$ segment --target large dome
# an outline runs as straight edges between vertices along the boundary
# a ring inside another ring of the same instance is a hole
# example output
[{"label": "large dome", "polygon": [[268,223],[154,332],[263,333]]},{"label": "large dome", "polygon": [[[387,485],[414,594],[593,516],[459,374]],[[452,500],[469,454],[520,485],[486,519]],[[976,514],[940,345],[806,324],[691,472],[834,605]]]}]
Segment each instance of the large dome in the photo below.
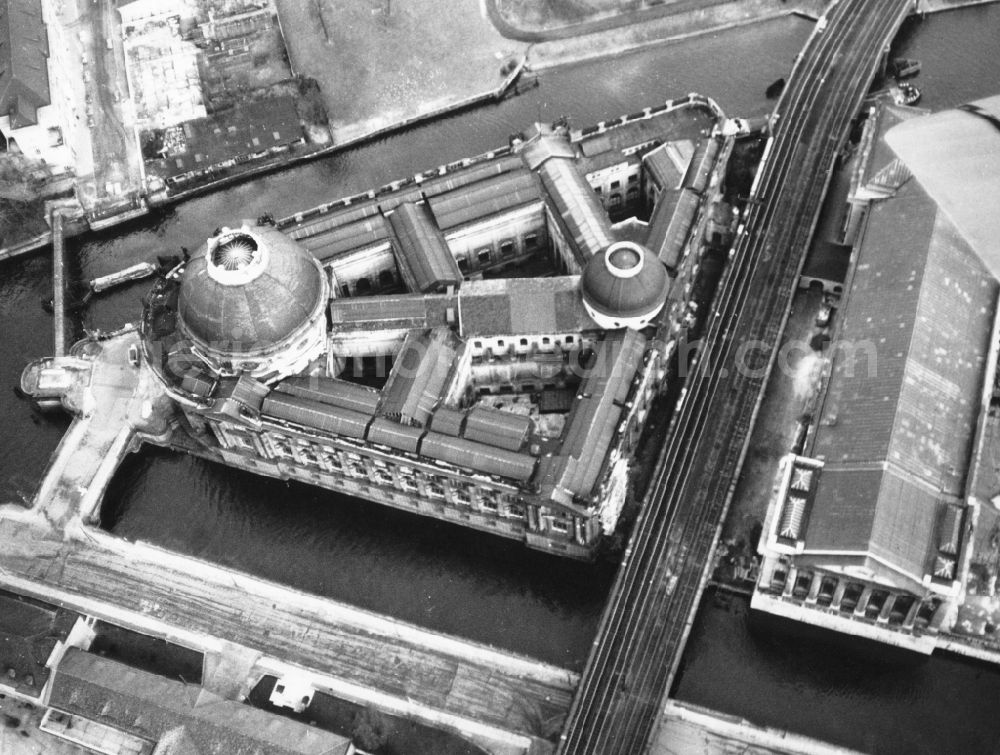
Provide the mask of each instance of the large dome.
[{"label": "large dome", "polygon": [[601,326],[610,329],[629,327],[638,328],[645,327],[664,305],[669,285],[666,268],[653,253],[641,245],[627,241],[620,241],[609,246],[604,253],[595,255],[588,262],[582,275],[582,292],[584,305],[593,319]]},{"label": "large dome", "polygon": [[317,260],[295,241],[270,226],[244,226],[237,229],[224,229],[194,253],[185,266],[178,299],[178,312],[183,331],[200,350],[208,356],[224,360],[229,358],[268,355],[289,345],[305,331],[311,331],[318,321],[323,321],[328,289],[325,274]]}]

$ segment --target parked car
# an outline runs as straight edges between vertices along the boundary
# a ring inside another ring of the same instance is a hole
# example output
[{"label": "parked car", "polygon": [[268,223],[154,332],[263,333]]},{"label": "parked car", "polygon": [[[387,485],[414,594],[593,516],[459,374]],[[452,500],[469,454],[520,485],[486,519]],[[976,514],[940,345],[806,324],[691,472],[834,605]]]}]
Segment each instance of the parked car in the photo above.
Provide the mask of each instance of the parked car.
[{"label": "parked car", "polygon": [[833,312],[833,306],[827,301],[825,299],[820,308],[815,321],[815,324],[820,327],[825,327],[829,325]]}]

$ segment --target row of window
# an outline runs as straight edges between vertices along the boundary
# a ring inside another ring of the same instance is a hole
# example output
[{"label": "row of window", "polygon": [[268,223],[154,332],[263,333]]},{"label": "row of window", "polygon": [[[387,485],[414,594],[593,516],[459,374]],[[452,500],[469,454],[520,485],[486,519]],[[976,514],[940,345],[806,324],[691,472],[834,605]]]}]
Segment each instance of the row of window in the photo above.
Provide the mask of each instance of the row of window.
[{"label": "row of window", "polygon": [[535,230],[518,237],[511,237],[503,238],[496,242],[476,248],[474,252],[461,252],[456,255],[456,261],[460,271],[466,276],[472,269],[481,269],[496,263],[507,261],[519,256],[537,251],[541,248],[544,234],[539,230]]},{"label": "row of window", "polygon": [[523,337],[516,339],[495,338],[491,339],[478,339],[473,341],[474,355],[477,355],[485,349],[489,349],[495,352],[504,352],[513,347],[517,351],[519,346],[525,349],[532,346],[551,347],[548,349],[542,348],[542,350],[549,350],[555,346],[571,348],[578,343],[577,337],[573,335],[563,335],[563,336]]},{"label": "row of window", "polygon": [[501,516],[522,519],[525,514],[524,508],[513,500],[510,495],[483,485],[456,480],[446,475],[435,474],[412,467],[369,458],[356,453],[300,439],[294,439],[283,436],[267,435],[266,444],[275,456],[294,460],[296,463],[317,466],[327,471],[357,478],[363,478],[380,485],[399,488],[405,491],[419,494],[422,488],[427,497],[477,507]]},{"label": "row of window", "polygon": [[370,276],[362,276],[352,281],[345,281],[340,283],[340,292],[344,297],[369,295],[397,287],[400,283],[395,270],[386,268]]},{"label": "row of window", "polygon": [[[497,263],[504,262],[535,251],[541,248],[544,235],[541,231],[533,231],[516,238],[505,238],[492,245],[479,247],[473,254],[462,252],[456,255],[456,262],[462,274],[467,275],[474,270],[479,270]],[[340,281],[340,294],[345,297],[371,295],[400,286],[401,282],[395,269],[386,268],[375,273],[352,280]]]}]

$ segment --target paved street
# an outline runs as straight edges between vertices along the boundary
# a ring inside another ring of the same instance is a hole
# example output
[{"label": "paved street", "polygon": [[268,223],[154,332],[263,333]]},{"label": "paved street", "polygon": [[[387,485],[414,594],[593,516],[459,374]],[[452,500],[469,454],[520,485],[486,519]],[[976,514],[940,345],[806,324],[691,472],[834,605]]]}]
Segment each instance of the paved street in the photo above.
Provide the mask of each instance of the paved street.
[{"label": "paved street", "polygon": [[121,202],[129,192],[139,192],[141,181],[139,153],[127,117],[128,99],[124,68],[124,57],[119,30],[119,19],[112,0],[71,0],[55,4],[54,17],[61,28],[54,32],[66,47],[67,70],[62,73],[72,93],[75,129],[64,137],[75,150],[78,195],[88,212],[97,209],[103,204]]}]

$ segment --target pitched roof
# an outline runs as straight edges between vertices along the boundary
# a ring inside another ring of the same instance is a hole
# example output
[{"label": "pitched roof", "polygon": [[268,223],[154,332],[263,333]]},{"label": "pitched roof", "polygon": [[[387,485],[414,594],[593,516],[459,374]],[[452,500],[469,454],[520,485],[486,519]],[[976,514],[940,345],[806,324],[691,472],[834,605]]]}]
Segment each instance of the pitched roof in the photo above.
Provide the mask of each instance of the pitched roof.
[{"label": "pitched roof", "polygon": [[892,466],[886,468],[826,469],[822,470],[806,534],[804,552],[817,551],[854,552],[862,562],[871,554],[919,581],[931,566],[929,561],[936,549],[937,524],[947,507],[939,493]]},{"label": "pitched roof", "polygon": [[512,412],[480,406],[476,406],[468,411],[462,436],[467,439],[515,451],[519,450],[525,443],[531,431],[533,423],[530,417]]},{"label": "pitched roof", "polygon": [[462,335],[466,337],[500,335],[520,335],[574,333],[600,330],[583,308],[579,276],[557,276],[544,278],[492,279],[465,282],[459,296],[459,313]]},{"label": "pitched roof", "polygon": [[809,453],[825,461],[805,537],[805,551],[854,551],[863,562],[877,556],[893,570],[918,578],[929,570],[933,542],[947,508],[963,494],[999,286],[949,220],[918,183],[905,183],[893,199],[873,204],[840,317],[840,330],[827,392]]},{"label": "pitched roof", "polygon": [[694,152],[694,143],[688,139],[674,142],[669,142],[645,154],[642,159],[651,180],[662,190],[675,189],[679,188],[693,156]]},{"label": "pitched roof", "polygon": [[37,121],[37,109],[50,104],[47,58],[49,53],[47,34],[40,0],[0,0],[0,115],[10,115],[12,128],[35,125]]},{"label": "pitched roof", "polygon": [[609,333],[597,346],[594,362],[579,389],[564,430],[561,445],[557,454],[545,458],[539,472],[539,483],[552,487],[558,496],[560,491],[586,499],[590,496],[603,468],[636,372],[641,365],[647,339],[640,333],[631,329],[620,332]]},{"label": "pitched roof", "polygon": [[14,672],[14,678],[4,678],[4,684],[12,686],[20,693],[32,696],[39,696],[50,672],[45,664],[57,641],[65,640],[78,615],[61,608],[0,589],[0,670]]},{"label": "pitched roof", "polygon": [[691,189],[685,188],[677,192],[670,190],[662,191],[651,216],[646,246],[667,266],[672,269],[677,267],[680,257],[701,202],[700,196]]},{"label": "pitched roof", "polygon": [[413,292],[427,293],[440,291],[449,286],[457,287],[463,278],[442,231],[438,226],[427,204],[402,203],[387,217],[393,236],[393,247],[399,269],[408,289]]},{"label": "pitched roof", "polygon": [[553,214],[558,222],[578,264],[583,267],[589,258],[607,248],[615,239],[608,215],[593,189],[579,170],[574,160],[560,157],[547,160],[538,170]]},{"label": "pitched roof", "polygon": [[874,205],[841,318],[840,342],[813,447],[814,455],[824,455],[827,465],[889,461],[939,487],[955,475],[964,477],[998,287],[949,222],[917,186],[907,183],[895,199]]},{"label": "pitched roof", "polygon": [[395,360],[382,394],[378,410],[379,414],[407,424],[426,425],[434,408],[447,393],[454,375],[453,367],[465,347],[448,328],[436,328],[425,332],[410,331]]},{"label": "pitched roof", "polygon": [[958,108],[908,120],[889,130],[885,137],[887,143],[906,163],[917,179],[981,259],[994,277],[1000,277],[1000,213],[983,209],[1000,207],[1000,116],[1000,94]]},{"label": "pitched roof", "polygon": [[541,191],[536,175],[525,169],[502,174],[437,196],[428,201],[440,228],[448,230],[486,218],[492,218],[508,210],[541,201]]},{"label": "pitched roof", "polygon": [[528,483],[534,473],[537,459],[530,455],[430,431],[424,436],[420,449],[422,455],[478,472]]},{"label": "pitched roof", "polygon": [[301,237],[301,243],[319,259],[326,262],[352,251],[390,245],[391,229],[383,216],[376,214],[372,216],[362,217],[355,221],[332,228],[324,232]]},{"label": "pitched roof", "polygon": [[352,746],[349,740],[329,732],[207,693],[202,688],[140,670],[75,648],[70,648],[58,666],[51,689],[50,703],[52,707],[118,728],[135,735],[156,741],[167,735],[172,742],[182,738],[176,730],[183,726],[188,745],[193,744],[201,754],[221,755],[346,755]]},{"label": "pitched roof", "polygon": [[447,310],[456,308],[456,297],[444,295],[403,294],[399,295],[341,298],[332,300],[329,307],[332,334],[370,331],[401,330],[419,330],[447,324]]},{"label": "pitched roof", "polygon": [[294,423],[306,427],[337,435],[361,439],[365,437],[368,424],[371,419],[371,415],[297,396],[284,394],[276,391],[267,396],[263,402],[261,413],[269,417]]},{"label": "pitched roof", "polygon": [[372,388],[347,381],[323,376],[310,376],[305,375],[286,378],[274,387],[275,391],[301,397],[367,414],[373,414],[379,400],[379,392]]}]

